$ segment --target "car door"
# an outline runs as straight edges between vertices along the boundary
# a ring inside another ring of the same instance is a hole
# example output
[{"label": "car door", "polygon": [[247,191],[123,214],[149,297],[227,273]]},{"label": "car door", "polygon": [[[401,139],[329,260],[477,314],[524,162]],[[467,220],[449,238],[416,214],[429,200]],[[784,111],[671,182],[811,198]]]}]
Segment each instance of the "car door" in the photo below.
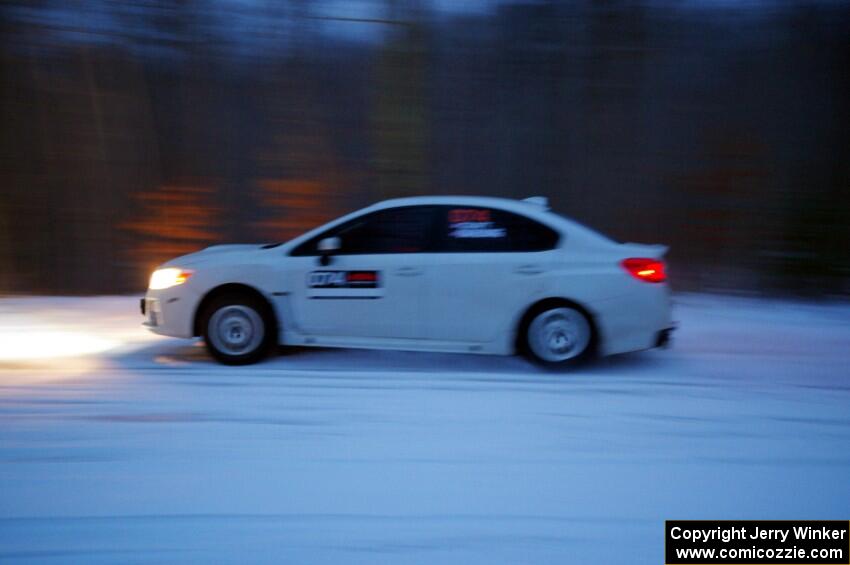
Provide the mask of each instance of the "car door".
[{"label": "car door", "polygon": [[[428,289],[425,283],[428,265],[426,252],[430,246],[433,224],[433,206],[408,206],[386,209],[366,214],[327,231],[295,248],[287,262],[287,274],[294,320],[298,331],[302,334],[343,338],[388,338],[415,339],[424,337],[425,327],[423,320]],[[340,249],[328,257],[329,264],[322,264],[318,242],[329,237],[339,237]]]},{"label": "car door", "polygon": [[487,343],[504,336],[520,309],[536,296],[542,296],[550,279],[547,275],[560,255],[557,250],[559,235],[555,230],[525,216],[500,209],[464,205],[460,206],[440,206],[435,212],[435,251],[428,275],[430,295],[426,325],[429,339],[440,341],[453,341],[473,343]]}]

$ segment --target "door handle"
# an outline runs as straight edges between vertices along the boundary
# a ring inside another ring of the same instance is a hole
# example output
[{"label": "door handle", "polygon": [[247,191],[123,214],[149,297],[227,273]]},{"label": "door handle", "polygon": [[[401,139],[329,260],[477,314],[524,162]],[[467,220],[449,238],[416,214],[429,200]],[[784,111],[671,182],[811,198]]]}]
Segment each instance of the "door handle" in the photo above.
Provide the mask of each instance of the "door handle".
[{"label": "door handle", "polygon": [[422,275],[424,272],[423,268],[407,266],[405,267],[401,267],[395,270],[395,274],[399,276],[417,276]]},{"label": "door handle", "polygon": [[540,274],[544,272],[543,268],[537,265],[523,265],[516,268],[514,272],[518,274],[531,275]]}]

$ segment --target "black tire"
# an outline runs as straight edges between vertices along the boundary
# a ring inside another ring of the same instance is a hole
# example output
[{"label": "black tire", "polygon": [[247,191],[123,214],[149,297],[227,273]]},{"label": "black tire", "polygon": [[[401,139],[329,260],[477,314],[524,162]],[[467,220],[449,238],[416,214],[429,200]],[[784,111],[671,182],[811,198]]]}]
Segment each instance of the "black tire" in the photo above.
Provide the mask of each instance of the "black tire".
[{"label": "black tire", "polygon": [[547,368],[556,369],[566,369],[580,366],[595,356],[596,346],[596,333],[592,320],[578,308],[563,304],[545,307],[531,313],[523,327],[522,344],[523,353],[534,362]]},{"label": "black tire", "polygon": [[205,308],[202,314],[200,328],[207,350],[218,361],[227,365],[244,365],[258,362],[267,356],[277,341],[277,329],[274,316],[267,304],[261,300],[248,294],[235,292],[224,294],[213,299]]}]

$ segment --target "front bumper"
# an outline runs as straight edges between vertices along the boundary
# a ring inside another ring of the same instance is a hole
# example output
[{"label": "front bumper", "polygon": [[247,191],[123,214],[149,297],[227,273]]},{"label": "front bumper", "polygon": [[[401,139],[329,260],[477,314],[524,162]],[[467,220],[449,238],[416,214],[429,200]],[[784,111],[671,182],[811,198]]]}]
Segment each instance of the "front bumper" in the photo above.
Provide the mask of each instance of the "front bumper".
[{"label": "front bumper", "polygon": [[162,335],[187,338],[194,335],[193,329],[194,315],[198,300],[196,296],[192,293],[181,292],[179,295],[170,289],[159,291],[148,291],[147,295],[140,301],[140,310],[144,318],[142,325],[152,332]]},{"label": "front bumper", "polygon": [[164,321],[160,301],[156,298],[145,297],[141,299],[140,308],[142,315],[146,318],[142,325],[154,331],[161,326],[162,326]]}]

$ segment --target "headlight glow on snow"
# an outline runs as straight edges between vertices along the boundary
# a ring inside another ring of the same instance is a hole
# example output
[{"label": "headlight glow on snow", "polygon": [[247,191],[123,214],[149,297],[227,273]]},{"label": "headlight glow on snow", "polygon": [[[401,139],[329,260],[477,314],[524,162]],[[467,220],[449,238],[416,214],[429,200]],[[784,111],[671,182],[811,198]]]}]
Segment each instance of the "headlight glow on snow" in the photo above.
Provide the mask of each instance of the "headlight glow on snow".
[{"label": "headlight glow on snow", "polygon": [[182,269],[174,267],[156,269],[151,276],[149,284],[149,289],[156,290],[166,289],[183,283],[192,275],[192,271]]},{"label": "headlight glow on snow", "polygon": [[0,361],[17,361],[82,356],[101,352],[119,346],[121,342],[88,333],[49,328],[21,331],[0,331]]}]

